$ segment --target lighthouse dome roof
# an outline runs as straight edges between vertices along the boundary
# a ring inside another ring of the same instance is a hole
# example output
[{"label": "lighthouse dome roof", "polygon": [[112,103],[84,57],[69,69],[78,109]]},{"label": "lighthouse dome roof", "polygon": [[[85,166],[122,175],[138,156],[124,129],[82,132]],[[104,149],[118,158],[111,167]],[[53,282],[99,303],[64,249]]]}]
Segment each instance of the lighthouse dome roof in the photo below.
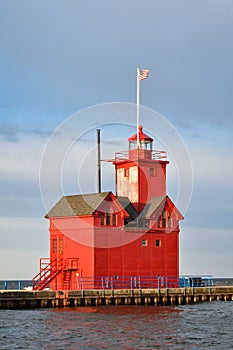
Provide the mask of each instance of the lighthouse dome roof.
[{"label": "lighthouse dome roof", "polygon": [[[146,141],[153,142],[153,138],[152,138],[143,132],[143,126],[141,125],[140,124],[138,128],[139,130],[139,140],[142,141]],[[137,141],[137,133],[135,134],[129,138],[128,137],[128,141]]]}]

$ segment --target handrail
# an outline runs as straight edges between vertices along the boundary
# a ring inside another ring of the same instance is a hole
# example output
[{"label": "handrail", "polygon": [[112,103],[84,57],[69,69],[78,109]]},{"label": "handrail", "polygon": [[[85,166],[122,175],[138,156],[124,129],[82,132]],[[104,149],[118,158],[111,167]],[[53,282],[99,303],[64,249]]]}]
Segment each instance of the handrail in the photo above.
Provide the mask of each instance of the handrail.
[{"label": "handrail", "polygon": [[180,276],[180,283],[179,281],[180,287],[197,287],[212,286],[214,285],[214,281],[212,276],[210,275],[183,275],[185,276]]},{"label": "handrail", "polygon": [[44,263],[45,260],[49,260],[46,258],[41,258],[40,261],[40,271],[32,280],[32,287],[33,289],[37,289],[41,286],[45,287],[50,281],[52,277],[56,275],[61,271],[62,267],[62,259],[56,260],[58,259],[54,259],[45,265],[45,267],[42,267]]},{"label": "handrail", "polygon": [[210,286],[214,285],[214,280],[212,276],[198,276],[198,280],[194,280],[193,282],[185,283],[187,281],[187,277],[184,281],[183,277],[173,276],[105,276],[99,277],[79,277],[77,280],[77,284],[81,290],[96,289],[108,290],[121,289],[156,289],[167,288],[190,287],[195,287],[193,286],[202,287]]},{"label": "handrail", "polygon": [[42,289],[49,285],[50,282],[62,271],[72,271],[78,270],[78,258],[54,259],[51,262],[49,258],[41,258],[40,261],[40,271],[32,280],[32,289],[34,290],[38,289]]},{"label": "handrail", "polygon": [[176,276],[117,276],[106,276],[102,277],[95,277],[97,278],[89,277],[78,277],[77,284],[81,290],[92,289],[113,290],[116,289],[149,289],[156,288],[154,289],[165,288],[179,287],[179,278]]},{"label": "handrail", "polygon": [[112,161],[126,160],[129,159],[129,160],[146,159],[158,160],[163,161],[167,161],[167,154],[165,151],[155,150],[150,150],[137,149],[133,150],[130,150],[118,152],[115,153],[115,160]]}]

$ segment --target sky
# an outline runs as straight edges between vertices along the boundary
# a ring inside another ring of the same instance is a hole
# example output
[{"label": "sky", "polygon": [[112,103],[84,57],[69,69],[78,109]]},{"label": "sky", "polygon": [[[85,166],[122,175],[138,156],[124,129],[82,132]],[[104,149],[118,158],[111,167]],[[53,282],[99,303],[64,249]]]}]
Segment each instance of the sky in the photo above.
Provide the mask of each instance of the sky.
[{"label": "sky", "polygon": [[[232,0],[120,0],[116,1],[64,0],[37,1],[31,0],[0,0],[0,243],[0,279],[30,279],[39,272],[39,257],[49,257],[49,244],[48,221],[43,218],[46,213],[62,195],[96,191],[95,170],[96,141],[95,128],[101,126],[102,150],[104,157],[113,158],[115,152],[127,149],[127,138],[135,133],[136,67],[150,69],[149,78],[141,82],[141,121],[155,140],[155,147],[167,150],[170,163],[168,170],[168,195],[176,202],[180,192],[186,197],[185,220],[181,223],[180,242],[180,274],[212,275],[216,277],[232,277],[233,256],[232,203],[233,180],[233,96],[233,4]],[[103,165],[103,188],[114,192],[114,173],[110,162]],[[183,143],[182,152],[177,151],[179,142]],[[164,122],[167,130],[163,135],[161,126]],[[91,162],[94,171],[87,171]],[[190,184],[186,193],[184,182]]]}]

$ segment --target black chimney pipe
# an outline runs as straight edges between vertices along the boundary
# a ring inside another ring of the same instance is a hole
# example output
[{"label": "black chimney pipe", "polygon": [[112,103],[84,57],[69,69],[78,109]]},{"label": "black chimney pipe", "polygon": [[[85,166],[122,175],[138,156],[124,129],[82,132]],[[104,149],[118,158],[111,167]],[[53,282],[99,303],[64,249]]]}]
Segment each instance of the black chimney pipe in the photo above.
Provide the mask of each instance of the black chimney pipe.
[{"label": "black chimney pipe", "polygon": [[97,160],[98,176],[98,193],[101,193],[101,163],[100,156],[101,158],[100,153],[100,129],[95,130],[97,131],[97,138],[98,154],[97,152],[98,156]]}]

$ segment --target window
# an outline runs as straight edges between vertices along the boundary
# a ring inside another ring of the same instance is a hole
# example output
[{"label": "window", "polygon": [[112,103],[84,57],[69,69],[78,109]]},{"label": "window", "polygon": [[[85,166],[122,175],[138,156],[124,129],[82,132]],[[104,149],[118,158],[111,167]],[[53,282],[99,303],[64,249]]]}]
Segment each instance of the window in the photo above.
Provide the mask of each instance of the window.
[{"label": "window", "polygon": [[106,211],[106,224],[108,227],[111,223],[111,219],[110,208],[107,208]]},{"label": "window", "polygon": [[106,225],[110,225],[110,221],[111,217],[110,213],[106,213]]},{"label": "window", "polygon": [[130,141],[129,144],[129,148],[130,150],[134,150],[136,147],[136,143],[134,141]]},{"label": "window", "polygon": [[115,226],[116,226],[117,220],[116,214],[113,214],[112,217],[112,225]]},{"label": "window", "polygon": [[100,217],[100,225],[109,226],[117,226],[117,214],[113,213],[110,212],[110,208],[109,207],[106,211],[106,213],[102,212],[99,217]]},{"label": "window", "polygon": [[129,168],[125,168],[124,171],[124,175],[125,177],[129,177]]},{"label": "window", "polygon": [[160,247],[161,245],[161,241],[160,240],[156,240],[155,245],[156,247]]},{"label": "window", "polygon": [[59,238],[59,253],[62,253],[63,251],[63,239],[61,238]]},{"label": "window", "polygon": [[52,251],[53,253],[57,253],[57,238],[53,238],[55,239],[52,239]]},{"label": "window", "polygon": [[157,226],[160,227],[160,221],[161,221],[159,216],[157,223]]},{"label": "window", "polygon": [[101,213],[100,217],[100,221],[101,225],[104,225],[104,220],[105,216],[104,213]]},{"label": "window", "polygon": [[63,251],[63,239],[61,238],[53,238],[52,241],[52,252],[55,253],[59,253],[57,252],[62,253]]},{"label": "window", "polygon": [[166,211],[164,210],[162,214],[162,227],[165,228],[166,228]]},{"label": "window", "polygon": [[140,149],[145,150],[151,150],[152,143],[149,141],[140,140]]},{"label": "window", "polygon": [[150,175],[151,177],[155,176],[155,168],[150,168]]},{"label": "window", "polygon": [[147,241],[148,240],[144,239],[142,241],[142,247],[146,247],[147,245]]}]

